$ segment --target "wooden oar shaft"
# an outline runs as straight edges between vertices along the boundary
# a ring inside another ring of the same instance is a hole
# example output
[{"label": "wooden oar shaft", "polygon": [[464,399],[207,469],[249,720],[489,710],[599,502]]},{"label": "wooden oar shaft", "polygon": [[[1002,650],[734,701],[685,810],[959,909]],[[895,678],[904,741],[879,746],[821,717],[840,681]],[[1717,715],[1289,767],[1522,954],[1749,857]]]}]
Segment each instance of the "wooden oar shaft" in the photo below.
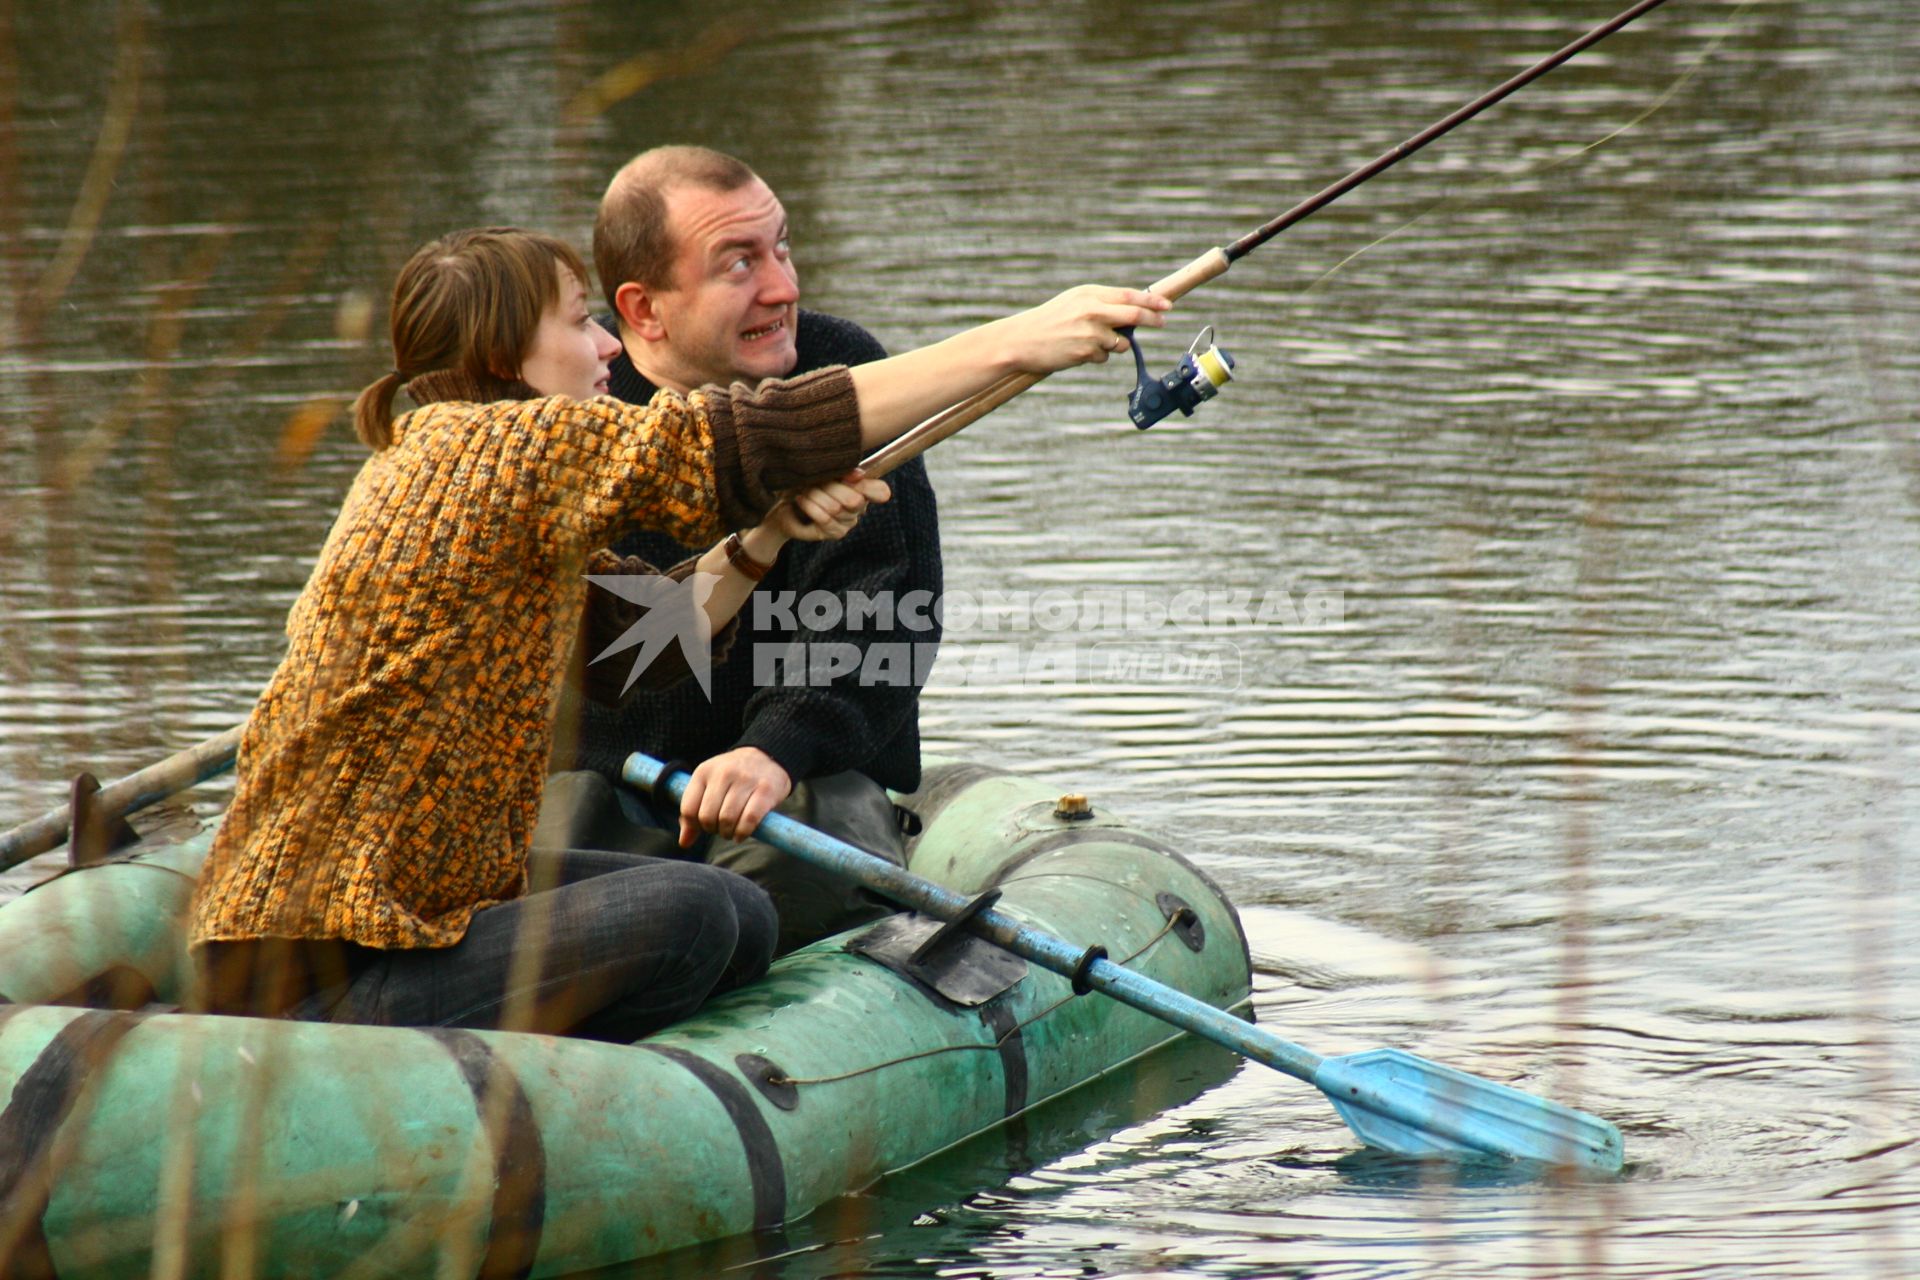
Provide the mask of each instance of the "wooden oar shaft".
[{"label": "wooden oar shaft", "polygon": [[[912,428],[861,461],[860,467],[871,476],[882,476],[1044,380],[1044,374],[1015,374]],[[1225,272],[1231,264],[1224,250],[1214,247],[1172,274],[1149,286],[1149,291],[1175,301],[1197,286]]]},{"label": "wooden oar shaft", "polygon": [[[244,724],[103,787],[93,799],[100,812],[108,820],[134,813],[178,792],[223,773],[233,765]],[[70,811],[63,806],[0,835],[0,871],[62,845],[70,836]]]}]

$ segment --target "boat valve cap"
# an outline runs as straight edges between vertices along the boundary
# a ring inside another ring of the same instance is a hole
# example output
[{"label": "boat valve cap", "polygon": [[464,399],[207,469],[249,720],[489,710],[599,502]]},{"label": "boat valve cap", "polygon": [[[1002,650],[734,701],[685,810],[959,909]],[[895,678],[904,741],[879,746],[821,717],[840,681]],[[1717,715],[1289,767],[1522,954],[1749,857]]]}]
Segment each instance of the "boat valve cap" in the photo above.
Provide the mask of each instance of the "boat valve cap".
[{"label": "boat valve cap", "polygon": [[1060,797],[1053,812],[1053,816],[1063,821],[1073,822],[1089,820],[1095,815],[1087,795],[1076,793],[1068,793]]}]

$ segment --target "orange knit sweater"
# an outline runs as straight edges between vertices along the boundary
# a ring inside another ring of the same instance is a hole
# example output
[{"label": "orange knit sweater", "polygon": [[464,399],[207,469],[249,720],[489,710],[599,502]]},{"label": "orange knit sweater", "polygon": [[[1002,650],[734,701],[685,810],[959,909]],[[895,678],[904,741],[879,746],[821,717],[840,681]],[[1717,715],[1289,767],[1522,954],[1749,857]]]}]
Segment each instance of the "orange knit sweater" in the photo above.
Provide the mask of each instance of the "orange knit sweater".
[{"label": "orange knit sweater", "polygon": [[460,941],[475,910],[524,893],[527,849],[549,757],[555,696],[581,620],[584,558],[631,524],[648,524],[684,543],[710,542],[765,510],[779,489],[848,469],[859,457],[857,406],[845,370],[682,398],[665,392],[643,407],[604,398],[433,403],[396,421],[394,442],[364,464],[287,623],[289,650],[250,718],[240,746],[237,791],[207,858],[193,902],[192,943],[263,938],[338,939],[378,948],[439,947]]}]

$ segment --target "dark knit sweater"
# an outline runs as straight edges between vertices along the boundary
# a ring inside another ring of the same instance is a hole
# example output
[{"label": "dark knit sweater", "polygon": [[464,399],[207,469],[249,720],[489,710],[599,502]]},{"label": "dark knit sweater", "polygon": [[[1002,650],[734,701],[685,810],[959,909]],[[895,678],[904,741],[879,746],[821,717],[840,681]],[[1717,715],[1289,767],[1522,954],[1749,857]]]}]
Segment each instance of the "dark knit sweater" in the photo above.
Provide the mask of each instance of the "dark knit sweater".
[{"label": "dark knit sweater", "polygon": [[[809,628],[793,608],[795,626],[759,607],[759,597],[804,599],[813,591],[830,592],[844,604],[850,592],[891,593],[896,601],[918,590],[938,601],[942,576],[935,496],[922,462],[916,458],[888,476],[893,500],[869,510],[849,536],[837,542],[790,542],[744,609],[729,660],[713,669],[711,703],[693,681],[663,692],[635,692],[616,710],[589,704],[582,709],[577,766],[616,777],[627,754],[638,749],[664,759],[698,762],[740,746],[758,747],[781,765],[795,781],[855,769],[884,786],[910,791],[920,783],[919,683],[862,682],[860,666],[822,686],[756,683],[755,658],[796,641],[812,646],[850,642],[866,655],[870,645],[903,646],[936,645],[941,633],[927,605],[929,630],[908,630],[893,610],[849,628],[844,613],[839,626]],[[796,375],[833,364],[860,364],[886,355],[873,336],[851,322],[802,309],[796,330]],[[616,550],[668,565],[700,550],[655,532],[619,541]],[[623,399],[644,403],[656,390],[623,353],[612,363],[611,392]],[[912,670],[923,675],[933,650],[924,649]]]}]

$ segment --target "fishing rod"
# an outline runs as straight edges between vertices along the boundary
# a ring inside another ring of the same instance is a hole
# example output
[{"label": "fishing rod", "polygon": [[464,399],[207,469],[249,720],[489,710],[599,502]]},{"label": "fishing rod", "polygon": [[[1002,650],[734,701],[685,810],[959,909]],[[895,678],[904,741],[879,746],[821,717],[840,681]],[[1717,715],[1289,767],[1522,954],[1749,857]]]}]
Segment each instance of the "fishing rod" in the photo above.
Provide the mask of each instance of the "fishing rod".
[{"label": "fishing rod", "polygon": [[[1641,0],[1637,4],[1266,223],[1224,247],[1211,248],[1185,266],[1150,286],[1150,291],[1172,300],[1225,273],[1233,264],[1284,231],[1666,2],[1662,0]],[[1136,385],[1129,398],[1129,416],[1143,430],[1177,408],[1189,416],[1197,403],[1213,396],[1232,375],[1233,359],[1215,345],[1199,350],[1207,329],[1175,370],[1158,380],[1149,376],[1138,344],[1128,332],[1136,364]],[[925,421],[868,456],[859,465],[869,475],[882,476],[1042,381],[1044,374],[1016,374]]]}]

